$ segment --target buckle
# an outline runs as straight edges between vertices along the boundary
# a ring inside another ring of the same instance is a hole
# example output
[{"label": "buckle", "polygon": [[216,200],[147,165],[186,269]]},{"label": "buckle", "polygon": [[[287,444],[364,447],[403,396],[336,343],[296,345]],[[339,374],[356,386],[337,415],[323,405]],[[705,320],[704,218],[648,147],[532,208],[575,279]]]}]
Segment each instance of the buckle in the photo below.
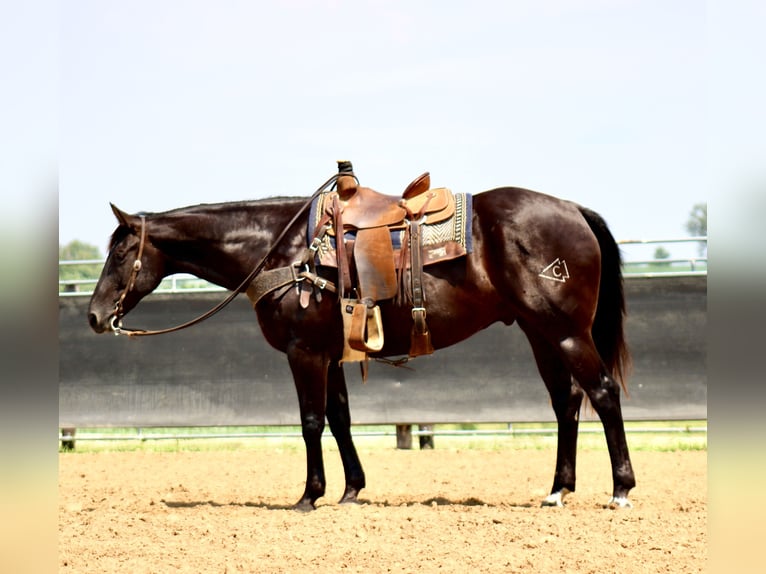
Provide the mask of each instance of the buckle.
[{"label": "buckle", "polygon": [[321,240],[319,237],[315,237],[312,242],[308,249],[312,253],[316,253],[319,249],[321,245]]},{"label": "buckle", "polygon": [[[299,270],[302,263],[301,261],[294,261],[290,267],[293,282],[298,283],[304,281],[306,277],[303,275],[299,275]],[[308,263],[305,266],[305,272],[309,272]]]}]

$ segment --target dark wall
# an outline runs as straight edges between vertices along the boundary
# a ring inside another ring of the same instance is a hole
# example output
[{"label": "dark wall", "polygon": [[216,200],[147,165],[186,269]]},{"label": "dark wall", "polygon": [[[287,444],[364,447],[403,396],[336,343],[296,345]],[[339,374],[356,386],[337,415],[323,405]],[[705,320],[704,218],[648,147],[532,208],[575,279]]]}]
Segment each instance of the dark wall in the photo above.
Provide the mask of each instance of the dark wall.
[{"label": "dark wall", "polygon": [[[298,404],[286,358],[263,341],[255,315],[246,298],[240,297],[213,318],[191,328],[171,334],[140,338],[95,335],[86,324],[87,297],[61,297],[59,324],[60,358],[60,426],[175,426],[299,424]],[[523,333],[515,326],[509,328],[497,324],[458,345],[415,360],[402,368],[371,362],[368,384],[362,383],[357,364],[345,365],[353,423],[521,422],[554,420],[549,400]],[[625,419],[699,419],[707,417],[706,335],[706,277],[626,278],[629,313],[628,337],[634,357],[634,371],[629,383],[630,397],[622,400]],[[202,313],[223,299],[223,293],[150,295],[125,319],[128,325],[151,329],[179,324]]]}]

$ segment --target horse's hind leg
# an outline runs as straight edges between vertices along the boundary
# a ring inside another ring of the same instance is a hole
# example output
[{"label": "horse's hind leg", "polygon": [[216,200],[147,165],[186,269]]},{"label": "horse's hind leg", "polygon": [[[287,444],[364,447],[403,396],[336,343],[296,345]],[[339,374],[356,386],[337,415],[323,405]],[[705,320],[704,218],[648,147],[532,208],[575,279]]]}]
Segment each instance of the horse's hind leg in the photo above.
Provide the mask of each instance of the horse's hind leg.
[{"label": "horse's hind leg", "polygon": [[567,337],[560,342],[560,349],[572,373],[587,395],[594,409],[600,418],[604,429],[612,468],[613,484],[613,496],[609,503],[609,507],[632,507],[628,499],[629,492],[635,485],[635,479],[629,455],[620,403],[620,394],[619,385],[609,373],[600,358],[591,337],[587,335]]},{"label": "horse's hind leg", "polygon": [[558,426],[556,465],[553,484],[550,494],[542,502],[542,506],[563,506],[563,499],[566,494],[575,491],[576,475],[576,457],[580,409],[584,392],[573,381],[570,372],[555,347],[534,333],[524,328],[522,323],[522,328],[526,333],[532,347],[538,369],[550,395]]},{"label": "horse's hind leg", "polygon": [[365,476],[355,448],[350,430],[351,423],[347,388],[343,368],[339,363],[331,362],[328,374],[327,406],[326,411],[331,431],[337,443],[344,468],[345,480],[345,491],[339,503],[347,503],[356,502],[359,491],[365,487]]}]

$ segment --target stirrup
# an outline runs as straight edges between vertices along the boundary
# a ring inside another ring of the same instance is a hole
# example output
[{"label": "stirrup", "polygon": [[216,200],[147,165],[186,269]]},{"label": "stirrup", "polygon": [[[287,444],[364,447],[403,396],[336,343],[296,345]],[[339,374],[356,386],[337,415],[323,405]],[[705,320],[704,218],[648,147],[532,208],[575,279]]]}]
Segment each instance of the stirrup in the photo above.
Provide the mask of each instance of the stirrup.
[{"label": "stirrup", "polygon": [[379,352],[383,347],[384,339],[381,315],[379,306],[377,305],[370,307],[364,302],[358,302],[353,307],[351,314],[351,326],[349,336],[349,344],[352,349],[365,352]]},{"label": "stirrup", "polygon": [[357,299],[346,298],[342,298],[340,307],[344,330],[343,354],[340,362],[366,362],[367,356],[366,352],[351,348],[349,343],[352,326],[352,315],[353,307],[357,304]]}]

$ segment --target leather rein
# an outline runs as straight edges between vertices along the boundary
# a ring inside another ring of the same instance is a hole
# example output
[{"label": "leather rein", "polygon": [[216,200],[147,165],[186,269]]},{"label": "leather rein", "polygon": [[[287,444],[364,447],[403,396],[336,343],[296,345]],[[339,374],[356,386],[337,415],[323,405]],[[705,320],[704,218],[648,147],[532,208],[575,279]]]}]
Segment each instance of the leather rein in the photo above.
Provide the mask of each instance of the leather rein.
[{"label": "leather rein", "polygon": [[248,286],[260,273],[275,250],[298,219],[310,206],[315,199],[340,177],[350,175],[356,179],[352,173],[347,172],[335,174],[319,187],[303,205],[285,227],[259,262],[235,290],[217,305],[203,314],[185,323],[173,327],[157,330],[128,329],[122,327],[122,319],[125,315],[123,303],[129,292],[134,288],[136,279],[142,267],[142,258],[146,237],[146,217],[141,215],[141,231],[137,257],[133,265],[129,279],[115,306],[114,312],[110,320],[110,328],[115,335],[138,336],[146,336],[164,334],[180,330],[197,324],[209,318],[224,308],[238,295],[246,290]]}]

